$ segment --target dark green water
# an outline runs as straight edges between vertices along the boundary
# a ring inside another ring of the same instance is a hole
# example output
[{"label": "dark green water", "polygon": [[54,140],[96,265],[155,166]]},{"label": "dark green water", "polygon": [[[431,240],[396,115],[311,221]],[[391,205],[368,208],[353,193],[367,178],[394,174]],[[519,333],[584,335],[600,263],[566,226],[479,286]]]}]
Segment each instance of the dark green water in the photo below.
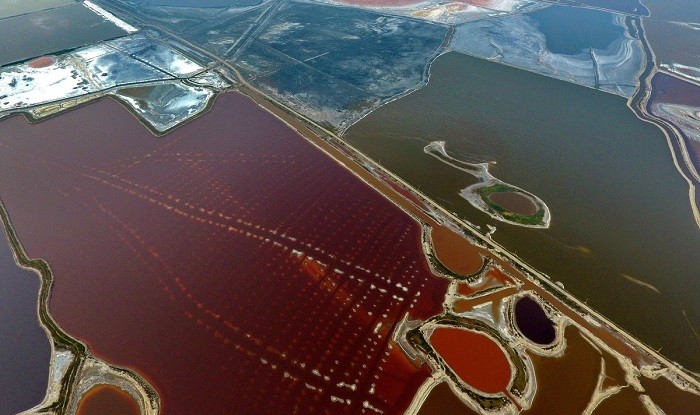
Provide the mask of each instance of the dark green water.
[{"label": "dark green water", "polygon": [[[700,327],[700,258],[700,233],[689,206],[687,185],[675,168],[664,136],[658,128],[635,117],[622,98],[456,53],[449,53],[434,61],[428,86],[375,111],[348,130],[345,139],[417,187],[451,211],[478,225],[491,224],[498,226],[494,239],[554,280],[562,281],[569,291],[654,348],[662,347],[661,353],[692,370],[700,371],[700,345],[689,324]],[[475,209],[457,194],[475,179],[422,152],[425,143],[444,139],[449,155],[469,161],[497,160],[492,172],[496,177],[540,196],[552,211],[552,224],[548,230],[534,230],[496,222]],[[654,285],[662,294],[623,279],[621,272]]]},{"label": "dark green water", "polygon": [[75,3],[60,7],[12,17],[0,20],[0,66],[48,54],[60,52],[126,35],[125,31],[87,8],[79,3]]}]

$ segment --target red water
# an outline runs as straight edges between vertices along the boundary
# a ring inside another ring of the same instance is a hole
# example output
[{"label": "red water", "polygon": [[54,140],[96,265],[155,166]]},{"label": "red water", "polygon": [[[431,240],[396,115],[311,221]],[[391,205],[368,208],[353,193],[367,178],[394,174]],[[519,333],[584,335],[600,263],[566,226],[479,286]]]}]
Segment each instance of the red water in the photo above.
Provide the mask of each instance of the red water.
[{"label": "red water", "polygon": [[494,267],[490,267],[481,278],[481,281],[472,285],[464,283],[459,284],[456,290],[458,294],[465,296],[469,296],[475,293],[486,290],[490,288],[498,287],[506,285],[514,285],[513,279],[499,269]]},{"label": "red water", "polygon": [[163,414],[222,413],[360,413],[366,404],[388,413],[402,413],[429,374],[427,368],[416,369],[396,348],[389,352],[391,331],[408,311],[413,318],[426,318],[440,312],[447,281],[431,275],[421,251],[419,225],[402,211],[301,138],[296,133],[241,94],[231,93],[220,96],[211,112],[161,138],[153,137],[141,124],[115,102],[106,99],[32,126],[17,116],[0,123],[0,193],[29,256],[47,259],[56,277],[49,308],[61,327],[88,343],[92,351],[109,362],[135,369],[155,387],[162,398]]},{"label": "red water", "polygon": [[483,334],[467,330],[445,327],[439,327],[432,332],[429,341],[435,350],[452,370],[467,384],[483,392],[493,394],[506,390],[510,382],[512,371],[508,360],[504,352],[495,341]]},{"label": "red water", "polygon": [[652,101],[658,100],[664,102],[675,103],[690,106],[700,107],[700,97],[698,94],[700,88],[696,85],[675,77],[662,72],[657,72],[652,79]]},{"label": "red water", "polygon": [[494,267],[488,270],[485,276],[489,278],[499,282],[500,284],[505,285],[514,284],[512,277],[505,273],[501,269]]},{"label": "red water", "polygon": [[41,57],[30,62],[29,66],[33,68],[41,68],[50,66],[54,64],[55,63],[55,59],[49,56],[44,56],[46,57]]},{"label": "red water", "polygon": [[431,238],[438,260],[451,271],[459,275],[465,276],[476,273],[483,266],[483,259],[478,248],[470,243],[460,235],[445,226],[434,224],[431,228]]},{"label": "red water", "polygon": [[109,385],[99,385],[90,389],[81,400],[78,406],[77,415],[139,415],[141,412],[138,404],[134,398],[126,392],[116,387]]}]

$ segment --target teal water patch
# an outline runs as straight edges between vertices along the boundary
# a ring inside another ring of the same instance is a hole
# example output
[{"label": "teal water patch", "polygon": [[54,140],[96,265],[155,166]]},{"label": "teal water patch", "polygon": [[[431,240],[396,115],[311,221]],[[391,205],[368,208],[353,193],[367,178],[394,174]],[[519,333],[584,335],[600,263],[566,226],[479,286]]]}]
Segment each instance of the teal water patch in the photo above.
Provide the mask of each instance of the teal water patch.
[{"label": "teal water patch", "polygon": [[131,3],[152,5],[157,6],[179,7],[194,8],[219,8],[235,6],[253,6],[262,3],[262,0],[130,0]]},{"label": "teal water patch", "polygon": [[[649,10],[638,0],[558,0],[558,2],[562,4],[575,6],[579,7],[584,6],[614,11],[641,16],[649,16]],[[672,2],[665,1],[665,3],[677,3],[679,0],[675,0]],[[645,4],[649,2],[645,0]],[[685,0],[688,1],[695,1],[693,0]]]},{"label": "teal water patch", "polygon": [[537,21],[540,31],[545,35],[547,47],[551,52],[573,55],[586,51],[590,48],[599,49],[605,49],[614,41],[624,35],[624,29],[617,24],[610,13],[586,8],[576,8],[561,6],[552,6],[530,13],[529,16]]},{"label": "teal water patch", "polygon": [[671,1],[665,0],[644,0],[646,6],[650,11],[650,15],[656,20],[672,21],[677,22],[684,22],[700,24],[700,3],[696,0],[675,0]]},{"label": "teal water patch", "polygon": [[[609,17],[607,19],[618,28],[614,32],[620,35],[602,49],[596,47],[607,42],[597,42],[595,35],[596,27],[582,27],[576,30],[585,31],[587,35],[577,38],[579,53],[574,54],[554,52],[548,49],[551,37],[542,32],[539,22],[528,13],[509,15],[469,22],[457,27],[452,38],[450,48],[456,51],[568,81],[628,97],[636,90],[638,77],[643,68],[645,58],[641,43],[635,34],[628,31],[625,17],[605,12],[598,12]],[[559,11],[566,16],[565,23],[575,27],[575,17],[580,13],[580,9],[572,7],[558,7]]]}]

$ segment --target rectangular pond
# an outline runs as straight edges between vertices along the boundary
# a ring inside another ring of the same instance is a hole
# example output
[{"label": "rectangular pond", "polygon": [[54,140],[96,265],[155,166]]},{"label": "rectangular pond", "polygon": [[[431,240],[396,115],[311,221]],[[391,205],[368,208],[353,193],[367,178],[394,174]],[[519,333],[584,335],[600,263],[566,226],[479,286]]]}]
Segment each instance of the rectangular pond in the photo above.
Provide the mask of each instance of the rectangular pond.
[{"label": "rectangular pond", "polygon": [[421,247],[421,228],[416,221],[244,95],[229,92],[219,97],[210,112],[163,137],[154,137],[139,121],[113,100],[105,99],[32,126],[19,116],[0,122],[0,192],[15,228],[30,256],[47,259],[55,278],[48,310],[68,333],[87,343],[93,353],[110,363],[136,370],[159,392],[163,414],[190,414],[195,407],[202,413],[290,413],[295,412],[360,413],[365,404],[386,412],[403,412],[431,370],[413,365],[391,341],[392,329],[407,315],[423,319],[440,312],[448,281],[431,274]]},{"label": "rectangular pond", "polygon": [[70,49],[125,35],[125,31],[81,4],[77,3],[64,6],[11,17],[0,20],[0,66]]}]

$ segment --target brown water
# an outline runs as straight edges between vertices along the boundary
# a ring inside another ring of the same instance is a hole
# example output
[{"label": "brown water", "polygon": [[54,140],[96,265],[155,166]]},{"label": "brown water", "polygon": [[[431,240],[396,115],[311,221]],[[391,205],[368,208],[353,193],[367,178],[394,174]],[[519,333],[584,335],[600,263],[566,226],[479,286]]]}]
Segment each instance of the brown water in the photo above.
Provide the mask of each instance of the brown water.
[{"label": "brown water", "polygon": [[662,377],[654,380],[645,378],[640,379],[642,385],[646,392],[661,409],[668,415],[683,415],[700,413],[700,396],[685,391],[678,388],[670,381]]},{"label": "brown water", "polygon": [[495,203],[511,212],[523,215],[532,215],[536,213],[537,207],[530,198],[518,193],[504,192],[500,192],[489,195],[488,198]]},{"label": "brown water", "polygon": [[456,274],[467,276],[476,272],[480,269],[483,264],[483,259],[478,248],[470,244],[467,240],[450,229],[443,226],[433,226],[431,229],[431,237],[437,258],[443,265]]},{"label": "brown water", "polygon": [[640,399],[640,394],[630,387],[628,387],[623,389],[619,392],[607,398],[597,405],[593,413],[595,415],[619,415],[642,414],[650,413],[648,411]]},{"label": "brown water", "polygon": [[418,415],[476,415],[477,413],[461,401],[454,393],[445,381],[433,387],[417,414]]},{"label": "brown water", "polygon": [[605,363],[605,374],[606,376],[601,387],[606,388],[610,386],[621,386],[627,383],[626,378],[626,373],[625,371],[617,359],[611,354],[609,352],[603,351],[603,356]]},{"label": "brown water", "polygon": [[601,357],[595,348],[585,340],[578,329],[569,325],[565,330],[566,348],[564,356],[558,358],[544,357],[534,354],[529,354],[535,367],[535,376],[538,388],[531,408],[523,413],[537,415],[549,414],[566,415],[580,415],[589,403],[594,393],[601,366]]},{"label": "brown water", "polygon": [[[700,370],[700,345],[689,323],[700,327],[700,304],[695,293],[700,292],[700,260],[689,253],[700,252],[700,233],[689,206],[688,187],[674,167],[665,137],[657,127],[637,119],[622,98],[456,53],[448,53],[434,61],[428,86],[376,110],[348,130],[345,139],[445,207],[477,225],[494,224],[497,228],[493,238],[524,260],[564,284],[566,289],[654,348],[691,369]],[[491,169],[495,177],[534,193],[548,205],[552,213],[551,228],[541,231],[497,222],[474,208],[458,194],[475,179],[422,152],[425,145],[435,140],[446,140],[448,153],[470,162],[498,161]],[[622,278],[625,273],[659,288],[660,294]]]}]

